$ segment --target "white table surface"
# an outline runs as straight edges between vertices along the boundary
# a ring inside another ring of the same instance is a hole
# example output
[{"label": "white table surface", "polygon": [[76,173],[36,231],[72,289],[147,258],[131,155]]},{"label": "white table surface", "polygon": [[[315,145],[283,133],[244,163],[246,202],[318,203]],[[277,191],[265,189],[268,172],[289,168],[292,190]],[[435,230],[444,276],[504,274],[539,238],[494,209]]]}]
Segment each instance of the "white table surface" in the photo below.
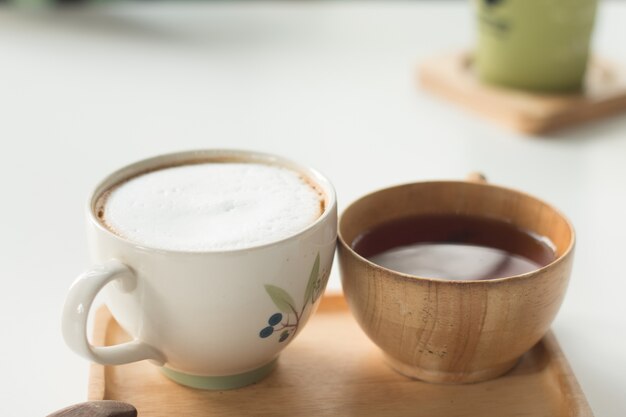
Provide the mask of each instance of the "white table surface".
[{"label": "white table surface", "polygon": [[[246,148],[281,154],[322,170],[335,184],[341,209],[362,194],[391,184],[428,179],[457,179],[474,170],[484,171],[492,182],[524,190],[555,204],[571,217],[579,233],[576,260],[569,292],[553,327],[597,417],[626,416],[626,192],[626,117],[622,117],[541,138],[529,138],[500,129],[420,91],[414,81],[416,65],[431,55],[472,44],[473,30],[470,6],[465,2],[255,2],[138,3],[51,13],[20,13],[0,8],[0,251],[1,271],[0,416],[39,416],[86,398],[88,364],[65,347],[60,331],[60,314],[66,290],[78,273],[88,266],[83,210],[86,196],[98,180],[120,166],[151,155],[190,148]],[[626,64],[626,3],[604,2],[595,39],[596,50]],[[336,267],[330,287],[340,287]]]}]

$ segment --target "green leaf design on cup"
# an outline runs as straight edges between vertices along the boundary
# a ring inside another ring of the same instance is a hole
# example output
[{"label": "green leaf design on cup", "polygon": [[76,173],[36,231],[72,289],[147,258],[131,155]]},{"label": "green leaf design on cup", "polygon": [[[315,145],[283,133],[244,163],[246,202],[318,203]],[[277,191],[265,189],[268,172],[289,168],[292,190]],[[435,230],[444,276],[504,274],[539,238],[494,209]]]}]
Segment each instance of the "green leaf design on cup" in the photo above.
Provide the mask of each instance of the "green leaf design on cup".
[{"label": "green leaf design on cup", "polygon": [[315,288],[319,281],[319,274],[320,258],[318,253],[315,259],[314,264],[311,271],[305,292],[304,299],[303,303],[305,304],[310,300],[312,304],[315,302],[314,293]]},{"label": "green leaf design on cup", "polygon": [[326,272],[320,275],[320,256],[318,252],[312,267],[304,294],[302,308],[298,310],[292,296],[282,288],[269,284],[264,285],[265,290],[279,311],[271,315],[268,319],[267,326],[260,330],[259,335],[260,338],[267,338],[275,334],[279,334],[278,341],[282,343],[297,332],[300,322],[306,308],[309,304],[313,305],[322,293],[321,289],[324,287],[329,275]]},{"label": "green leaf design on cup", "polygon": [[295,312],[294,302],[291,296],[283,289],[273,285],[268,284],[264,286],[267,292],[272,300],[276,306],[281,312],[286,313]]}]

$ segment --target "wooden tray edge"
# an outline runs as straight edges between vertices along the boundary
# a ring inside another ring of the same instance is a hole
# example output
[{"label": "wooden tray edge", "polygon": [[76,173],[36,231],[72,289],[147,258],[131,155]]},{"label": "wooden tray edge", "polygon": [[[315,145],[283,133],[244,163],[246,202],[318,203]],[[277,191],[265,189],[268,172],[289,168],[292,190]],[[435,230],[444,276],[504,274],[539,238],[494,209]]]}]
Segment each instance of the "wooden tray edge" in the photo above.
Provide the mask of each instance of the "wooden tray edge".
[{"label": "wooden tray edge", "polygon": [[[107,366],[95,363],[91,363],[89,371],[88,388],[88,401],[104,400],[106,396],[106,367]],[[106,343],[106,335],[108,331],[109,323],[113,320],[113,316],[105,305],[101,305],[96,311],[94,325],[93,344],[96,346],[104,346]]]},{"label": "wooden tray edge", "polygon": [[542,342],[553,357],[553,361],[551,364],[553,371],[557,378],[562,394],[569,409],[569,414],[573,417],[595,417],[580,385],[552,330],[551,330],[543,337]]}]

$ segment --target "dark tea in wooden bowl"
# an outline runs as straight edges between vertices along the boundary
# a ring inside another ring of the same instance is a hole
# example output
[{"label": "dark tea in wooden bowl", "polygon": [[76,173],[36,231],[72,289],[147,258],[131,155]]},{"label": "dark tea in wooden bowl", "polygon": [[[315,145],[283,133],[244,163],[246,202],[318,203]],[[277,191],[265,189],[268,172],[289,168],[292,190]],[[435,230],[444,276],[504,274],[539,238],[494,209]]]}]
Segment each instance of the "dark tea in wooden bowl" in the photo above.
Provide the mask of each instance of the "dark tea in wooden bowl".
[{"label": "dark tea in wooden bowl", "polygon": [[357,253],[376,264],[398,272],[424,277],[452,280],[483,280],[500,278],[527,273],[539,269],[555,260],[554,244],[545,236],[539,236],[505,221],[480,217],[454,214],[431,214],[405,217],[387,222],[365,231],[354,240],[352,247]]},{"label": "dark tea in wooden bowl", "polygon": [[544,336],[558,311],[566,291],[573,259],[574,231],[569,221],[557,210],[535,197],[513,190],[484,183],[456,181],[439,181],[408,184],[381,190],[362,197],[344,211],[339,222],[339,264],[344,294],[356,320],[371,340],[381,348],[388,363],[397,371],[407,376],[432,382],[451,383],[470,383],[497,377],[515,366],[521,356]]}]

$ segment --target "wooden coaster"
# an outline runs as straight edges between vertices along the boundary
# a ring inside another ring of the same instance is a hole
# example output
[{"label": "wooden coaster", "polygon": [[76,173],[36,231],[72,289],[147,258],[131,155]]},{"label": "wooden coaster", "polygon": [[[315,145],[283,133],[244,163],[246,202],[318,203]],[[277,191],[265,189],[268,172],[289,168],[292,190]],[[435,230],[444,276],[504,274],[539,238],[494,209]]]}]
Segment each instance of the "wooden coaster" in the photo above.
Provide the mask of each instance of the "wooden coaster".
[{"label": "wooden coaster", "polygon": [[[157,368],[146,361],[120,366],[92,365],[89,381],[89,400],[121,400],[134,405],[142,417],[189,416],[233,416],[276,416],[445,417],[459,416],[470,417],[593,417],[592,412],[554,336],[550,332],[527,353],[512,371],[496,379],[479,383],[460,385],[431,384],[407,378],[393,371],[385,364],[378,348],[367,338],[350,313],[343,296],[325,296],[318,310],[299,336],[281,353],[277,368],[265,379],[253,385],[231,391],[204,391],[181,386],[166,378]],[[129,340],[128,336],[112,317],[107,308],[103,307],[97,313],[94,331],[94,344],[110,345]]]},{"label": "wooden coaster", "polygon": [[626,110],[626,74],[617,67],[609,63],[596,59],[590,65],[583,92],[575,94],[545,94],[482,84],[471,69],[472,56],[467,52],[456,52],[434,58],[424,63],[419,70],[419,77],[422,87],[426,90],[442,96],[492,120],[515,130],[530,134],[538,134],[606,117]]}]

